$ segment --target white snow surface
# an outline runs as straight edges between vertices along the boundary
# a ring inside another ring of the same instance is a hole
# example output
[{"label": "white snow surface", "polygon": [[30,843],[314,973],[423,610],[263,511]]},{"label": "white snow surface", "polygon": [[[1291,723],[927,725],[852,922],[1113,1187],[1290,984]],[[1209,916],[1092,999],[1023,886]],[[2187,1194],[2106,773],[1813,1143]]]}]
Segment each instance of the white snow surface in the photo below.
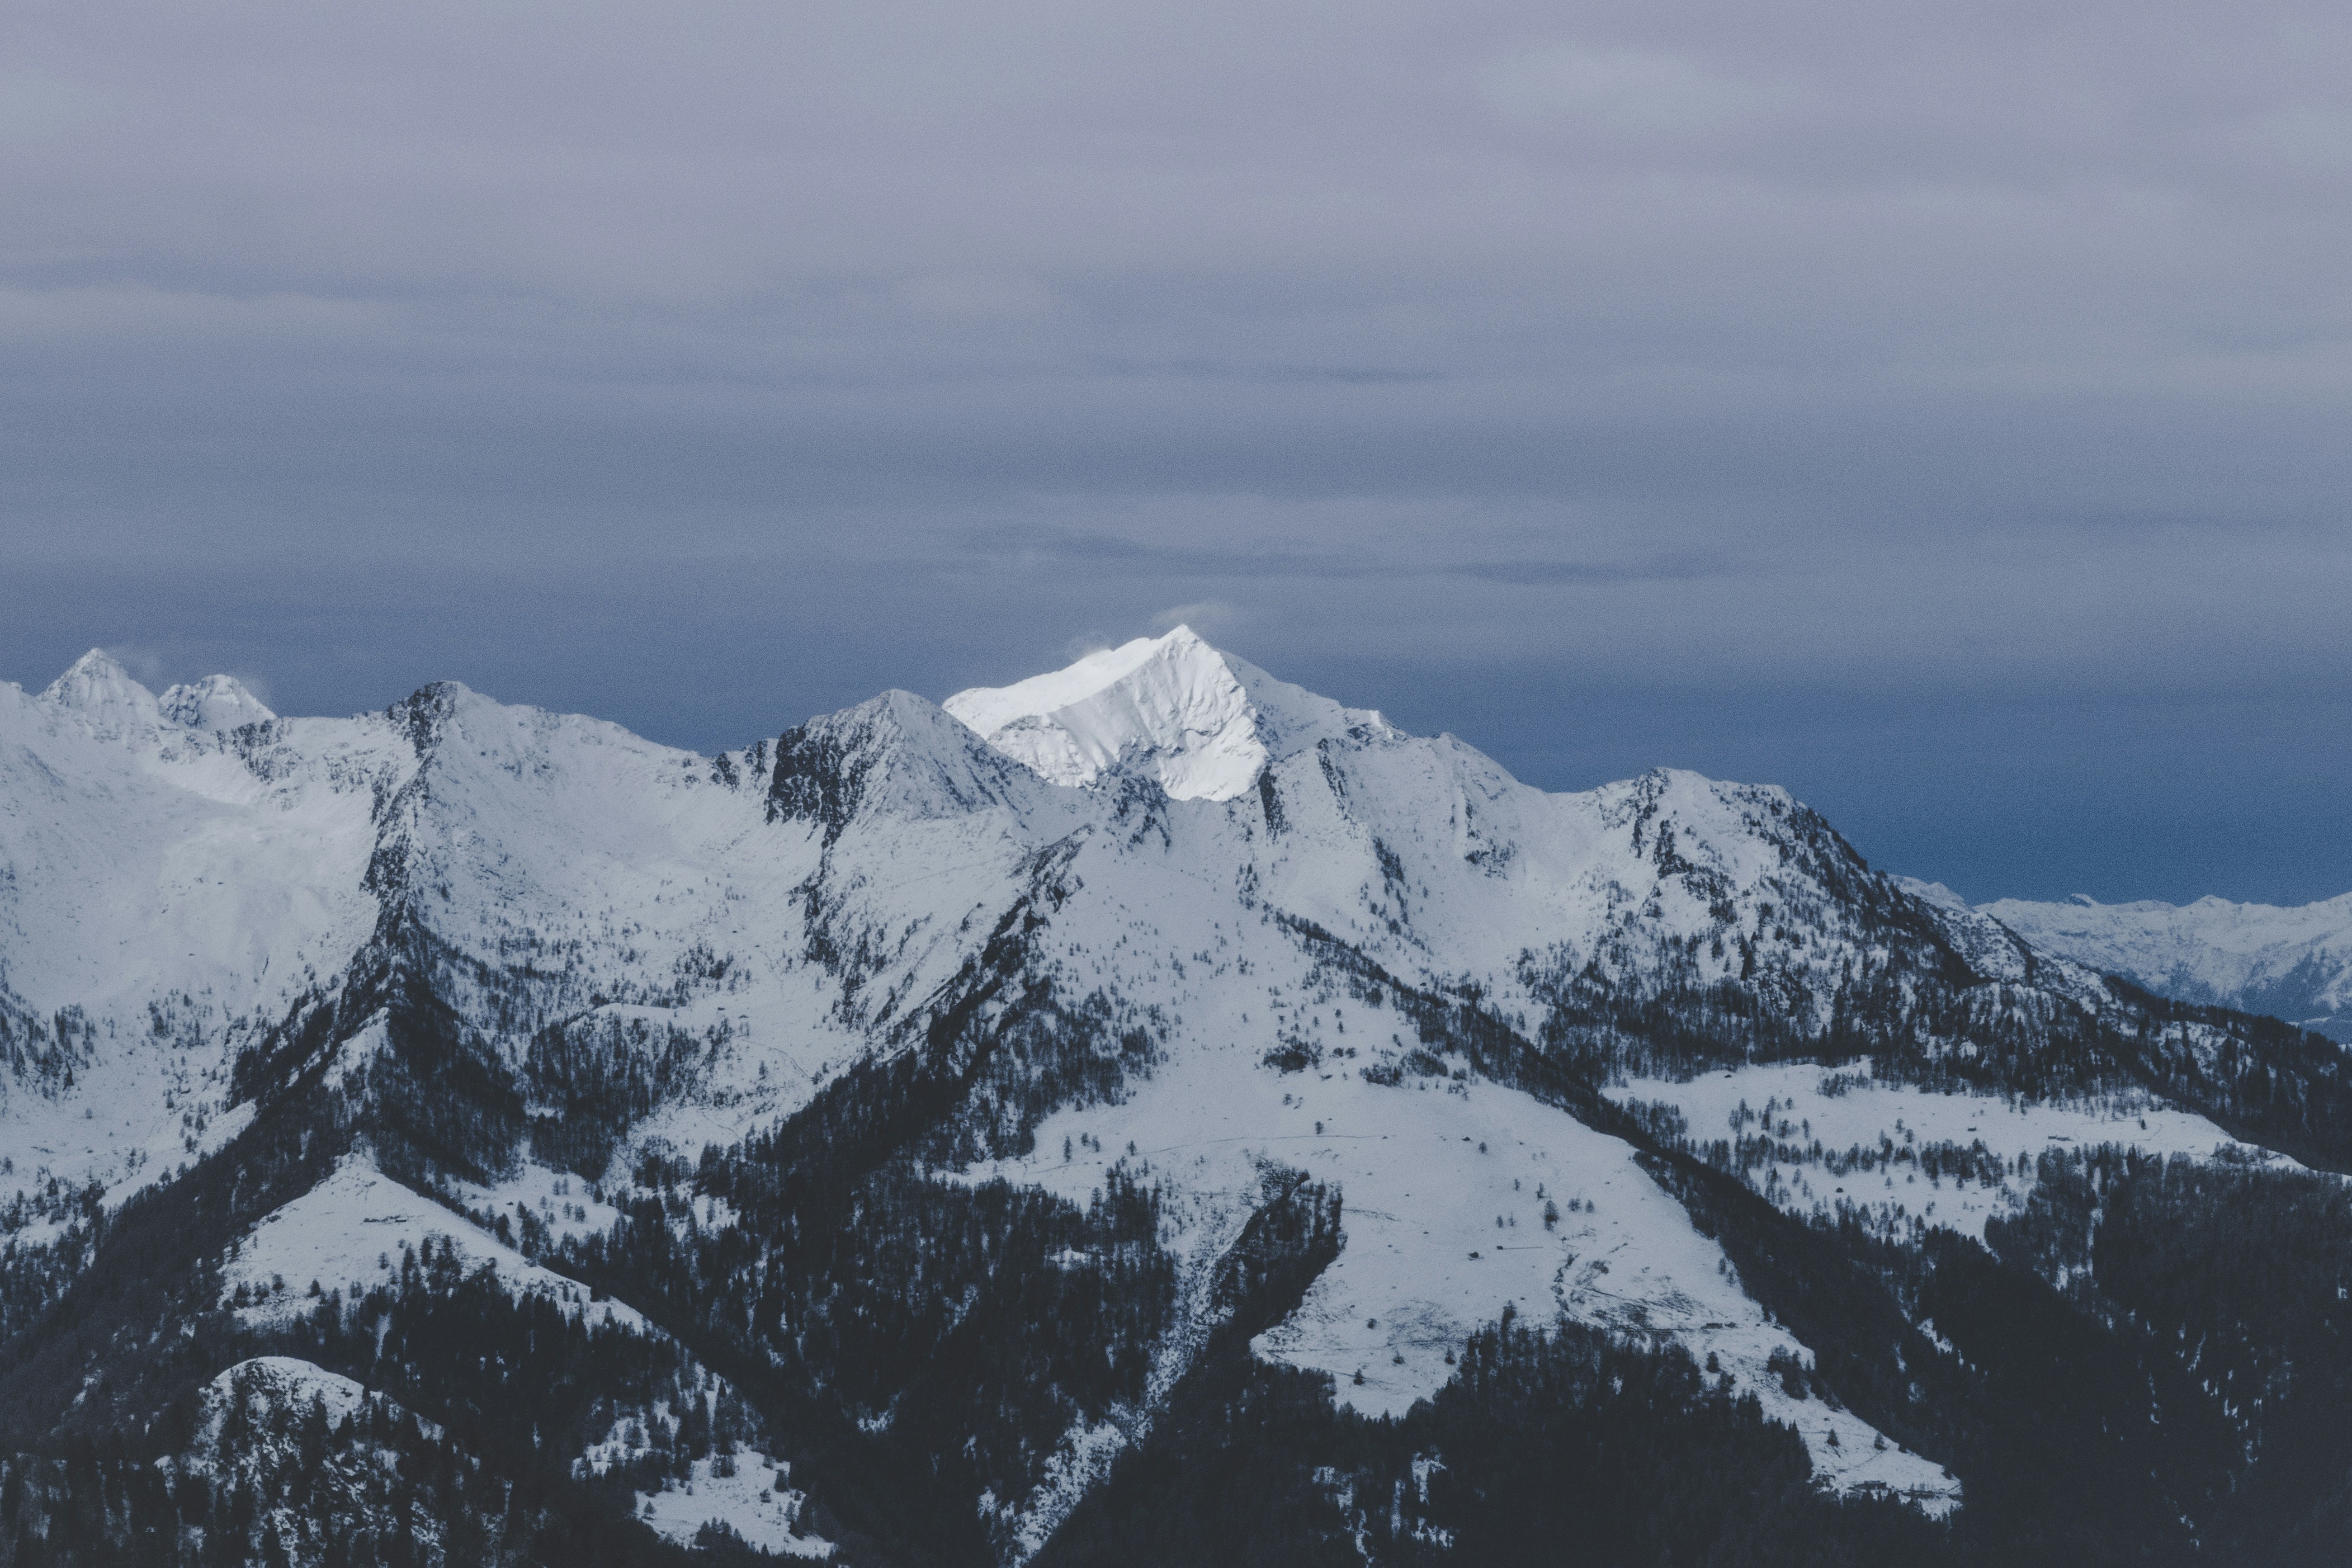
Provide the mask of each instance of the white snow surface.
[{"label": "white snow surface", "polygon": [[374,919],[375,901],[359,887],[374,843],[370,823],[376,788],[403,782],[415,759],[377,721],[297,721],[243,753],[202,732],[159,726],[156,700],[118,670],[93,669],[90,655],[38,700],[0,685],[0,852],[10,874],[0,882],[0,978],[32,1009],[144,1014],[147,1004],[173,997],[181,1010],[215,1020],[269,1007],[344,962]]},{"label": "white snow surface", "polygon": [[1979,1143],[2006,1163],[2009,1171],[1992,1183],[1926,1178],[1906,1165],[1832,1174],[1819,1157],[1774,1162],[1745,1174],[1750,1184],[1793,1214],[1831,1217],[1848,1206],[1882,1224],[1917,1221],[1982,1239],[1987,1220],[2019,1209],[2037,1178],[2015,1170],[2021,1155],[2030,1163],[2045,1151],[2116,1145],[2157,1154],[2231,1159],[2301,1170],[2285,1155],[2241,1142],[2203,1117],[2137,1093],[2084,1101],[2013,1100],[1991,1094],[1946,1094],[1875,1079],[1867,1058],[1832,1068],[1809,1063],[1778,1063],[1701,1075],[1688,1080],[1633,1079],[1605,1090],[1615,1100],[1671,1105],[1684,1114],[1694,1144],[1735,1138],[1735,1117],[1750,1138],[1760,1136],[1767,1113],[1779,1142],[1834,1157],[1854,1150],[1951,1143],[1966,1148]]},{"label": "white snow surface", "polygon": [[[1884,1485],[1936,1511],[1957,1500],[1958,1485],[1934,1463],[1888,1442],[1853,1414],[1789,1396],[1765,1366],[1776,1350],[1811,1365],[1814,1356],[1741,1290],[1721,1251],[1633,1161],[1631,1147],[1519,1092],[1478,1079],[1422,1079],[1389,1088],[1365,1081],[1349,1058],[1302,1074],[1255,1073],[1231,1046],[1181,1053],[1119,1105],[1059,1111],[1040,1127],[1036,1156],[969,1172],[1037,1184],[1084,1205],[1114,1163],[1170,1188],[1171,1239],[1181,1255],[1220,1252],[1256,1201],[1266,1167],[1290,1168],[1342,1189],[1344,1248],[1290,1318],[1254,1342],[1260,1356],[1332,1375],[1339,1402],[1371,1415],[1398,1415],[1444,1385],[1469,1335],[1510,1311],[1533,1327],[1562,1318],[1709,1356],[1806,1440],[1818,1475],[1836,1489]],[[1354,1034],[1380,1028],[1383,1013],[1349,1010]],[[1560,1216],[1546,1229],[1547,1202]]]},{"label": "white snow surface", "polygon": [[[722,1522],[754,1547],[785,1555],[814,1559],[831,1556],[835,1544],[801,1526],[808,1495],[790,1485],[791,1464],[736,1442],[722,1461],[712,1456],[693,1460],[686,1480],[667,1477],[660,1491],[634,1493],[637,1515],[658,1533],[682,1544],[690,1544],[706,1523]],[[667,1401],[656,1401],[651,1412],[626,1412],[618,1417],[606,1439],[592,1445],[575,1464],[575,1471],[602,1475],[616,1463],[643,1459],[651,1452],[646,1433],[646,1418],[668,1420],[673,1414]],[[709,1378],[709,1388],[698,1397],[711,1398],[721,1384]]]},{"label": "white snow surface", "polygon": [[689,1545],[706,1523],[723,1523],[753,1547],[790,1557],[821,1560],[833,1556],[835,1544],[799,1526],[806,1495],[788,1486],[789,1466],[755,1452],[739,1449],[732,1458],[734,1474],[720,1474],[719,1462],[708,1458],[693,1461],[690,1479],[653,1494],[637,1493],[639,1515],[659,1535]]},{"label": "white snow surface", "polygon": [[0,1072],[0,1146],[23,1186],[102,1184],[110,1204],[220,1147],[251,1112],[227,1104],[228,1068],[237,1047],[345,966],[377,919],[377,900],[362,884],[375,843],[371,816],[378,792],[398,786],[415,757],[380,720],[280,721],[230,737],[182,727],[112,659],[94,649],[37,699],[0,684],[0,1030],[54,1058],[48,1072]]},{"label": "white snow surface", "polygon": [[1378,713],[1353,710],[1281,681],[1245,661],[1211,647],[1184,626],[1160,637],[1138,639],[1087,657],[1069,667],[1003,688],[969,689],[950,697],[942,706],[997,748],[1055,784],[1087,784],[1114,768],[1154,777],[1171,798],[1228,800],[1251,788],[1266,763],[1354,729],[1386,730]]},{"label": "white snow surface", "polygon": [[155,697],[136,680],[114,657],[101,648],[91,648],[42,691],[37,700],[55,710],[74,715],[93,735],[116,740],[142,738],[158,730],[164,721]]},{"label": "white snow surface", "polygon": [[[851,1003],[836,978],[808,960],[803,891],[828,847],[811,826],[766,822],[751,752],[718,760],[651,744],[607,723],[495,704],[455,686],[440,687],[430,763],[392,715],[262,721],[228,732],[181,728],[113,660],[93,652],[37,699],[0,684],[0,1029],[51,1041],[62,1015],[76,1044],[48,1074],[0,1070],[0,1146],[21,1185],[102,1184],[110,1203],[214,1149],[247,1112],[226,1103],[238,1050],[340,983],[384,912],[371,865],[397,864],[423,897],[414,913],[450,952],[453,1001],[488,1012],[464,986],[469,961],[504,972],[533,959],[553,975],[503,1046],[517,1059],[541,1024],[687,1057],[680,1082],[640,1135],[694,1150],[786,1115],[868,1047],[872,1021],[936,989],[1021,890],[1016,868],[1030,847],[1013,813],[972,813],[972,784],[945,777],[950,764],[1021,773],[977,744],[926,771],[876,772],[867,794],[899,809],[861,834],[839,889],[838,919],[849,933],[887,922],[887,973]],[[968,731],[929,705],[902,695],[858,711],[918,757]],[[363,1065],[373,1047],[352,1039],[336,1075]]]},{"label": "white snow surface", "polygon": [[204,1396],[209,1436],[216,1436],[218,1423],[240,1384],[249,1389],[256,1408],[307,1408],[315,1397],[322,1404],[331,1426],[364,1409],[373,1395],[362,1384],[304,1359],[268,1354],[241,1361],[215,1375],[206,1386]]},{"label": "white snow surface", "polygon": [[528,1211],[557,1238],[580,1238],[609,1233],[621,1217],[621,1210],[593,1194],[588,1184],[572,1175],[528,1160],[500,1182],[487,1185],[459,1181],[450,1181],[447,1190],[470,1213],[479,1210],[520,1217],[518,1211]]},{"label": "white snow surface", "polygon": [[453,1247],[466,1273],[486,1267],[515,1295],[541,1295],[594,1322],[647,1332],[646,1321],[632,1307],[609,1299],[593,1302],[587,1289],[541,1266],[447,1208],[385,1175],[363,1156],[352,1156],[312,1190],[261,1218],[221,1263],[225,1304],[241,1284],[252,1301],[239,1315],[256,1327],[278,1323],[314,1311],[320,1303],[308,1293],[310,1284],[353,1298],[373,1286],[396,1281],[404,1252],[419,1250],[429,1237],[436,1251]]},{"label": "white snow surface", "polygon": [[227,731],[271,720],[277,716],[240,682],[231,676],[217,674],[167,689],[158,700],[159,710],[166,720],[184,727],[204,731]]}]

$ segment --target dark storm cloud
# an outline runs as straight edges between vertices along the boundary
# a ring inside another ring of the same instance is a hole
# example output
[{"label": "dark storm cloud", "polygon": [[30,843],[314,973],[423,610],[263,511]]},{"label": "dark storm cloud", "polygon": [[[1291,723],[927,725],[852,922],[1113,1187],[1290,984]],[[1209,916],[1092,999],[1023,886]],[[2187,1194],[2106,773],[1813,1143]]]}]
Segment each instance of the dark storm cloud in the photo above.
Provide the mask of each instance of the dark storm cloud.
[{"label": "dark storm cloud", "polygon": [[[1784,780],[1877,822],[1881,851],[1929,873],[1968,863],[2009,892],[2056,891],[2053,844],[2105,823],[2120,891],[2197,892],[2158,825],[2126,842],[2112,802],[2168,773],[2134,821],[2217,820],[2250,787],[2272,821],[2310,824],[2302,873],[2284,847],[2241,888],[2309,895],[2352,887],[2340,754],[2352,546],[2352,18],[2318,4],[1304,5],[19,5],[0,63],[0,554],[25,612],[0,620],[5,676],[37,682],[91,641],[148,647],[173,676],[240,660],[291,701],[349,709],[437,674],[713,745],[876,688],[1006,679],[1187,606],[1215,605],[1223,639],[1277,670],[1469,735],[1552,785],[1664,760]],[[2140,734],[2215,732],[2262,766],[2201,785],[2088,711],[2141,714]],[[1891,773],[1871,736],[1919,736],[1924,714],[1948,714],[1970,742]],[[1984,848],[1996,797],[2023,837]]]}]

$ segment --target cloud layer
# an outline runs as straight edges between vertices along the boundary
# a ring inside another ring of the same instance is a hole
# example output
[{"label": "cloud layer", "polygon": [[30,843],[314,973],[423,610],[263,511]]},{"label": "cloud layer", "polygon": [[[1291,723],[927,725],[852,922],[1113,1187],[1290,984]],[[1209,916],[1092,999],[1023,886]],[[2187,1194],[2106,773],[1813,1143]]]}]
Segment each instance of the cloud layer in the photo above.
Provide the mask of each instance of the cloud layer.
[{"label": "cloud layer", "polygon": [[[1938,766],[1886,777],[1847,805],[1882,826],[1871,851],[1983,892],[2052,892],[2053,856],[2101,822],[2109,892],[2342,891],[2346,682],[2342,605],[2352,602],[2352,18],[2314,3],[1898,6],[1873,4],[969,5],[99,4],[20,6],[0,86],[0,566],[42,602],[0,630],[5,676],[35,682],[92,641],[153,647],[177,675],[226,664],[268,672],[289,703],[352,708],[434,674],[603,711],[686,742],[718,745],[877,687],[1008,679],[1188,605],[1215,605],[1220,637],[1263,663],[1465,731],[1549,784],[1655,759],[1776,775],[1818,797],[1882,773],[1872,742],[1827,713],[2005,715]],[[2111,802],[2146,779],[2152,753],[2053,715],[2127,711],[2254,748],[2253,784],[2174,766],[2127,837]],[[2223,821],[2248,787],[2312,845],[2185,861],[2172,821]]]}]

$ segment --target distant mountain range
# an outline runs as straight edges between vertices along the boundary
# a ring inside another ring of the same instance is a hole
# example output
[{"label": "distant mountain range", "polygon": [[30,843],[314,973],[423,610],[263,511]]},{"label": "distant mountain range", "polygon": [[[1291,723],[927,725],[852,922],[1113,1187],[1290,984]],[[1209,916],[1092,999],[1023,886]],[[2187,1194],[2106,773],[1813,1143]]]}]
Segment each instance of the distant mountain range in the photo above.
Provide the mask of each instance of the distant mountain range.
[{"label": "distant mountain range", "polygon": [[[2080,895],[2062,904],[2005,899],[1976,907],[2039,947],[2103,973],[2118,974],[2165,996],[2277,1016],[2344,1043],[2352,1043],[2352,892],[2329,900],[2292,908],[2234,902],[2210,896],[2183,906],[2148,900],[2110,905]],[[1938,884],[1908,884],[1923,895],[1949,905],[1958,899]]]},{"label": "distant mountain range", "polygon": [[1366,1563],[1635,1562],[2329,1562],[2351,1528],[2351,1281],[2352,1070],[2337,1045],[2263,1014],[2341,1025],[2346,942],[2305,911],[1988,904],[1881,873],[1787,792],[1664,770],[1578,795],[1536,791],[1454,737],[1423,738],[1280,680],[1181,629],[940,705],[900,690],[709,756],[440,684],[351,719],[281,719],[226,676],[152,694],[96,651],[38,695],[0,689],[0,1562],[646,1563],[793,1556],[863,1563]]}]

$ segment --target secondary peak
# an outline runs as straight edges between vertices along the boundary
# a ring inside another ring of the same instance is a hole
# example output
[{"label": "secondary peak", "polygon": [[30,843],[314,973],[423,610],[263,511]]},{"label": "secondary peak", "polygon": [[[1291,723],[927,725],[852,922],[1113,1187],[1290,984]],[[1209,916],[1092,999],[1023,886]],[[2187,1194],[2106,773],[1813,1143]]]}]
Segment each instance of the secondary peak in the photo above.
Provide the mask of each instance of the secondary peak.
[{"label": "secondary peak", "polygon": [[97,733],[119,737],[138,730],[154,728],[161,717],[155,696],[129,674],[121,662],[103,649],[94,647],[81,657],[42,692],[39,700],[54,708],[80,715]]},{"label": "secondary peak", "polygon": [[163,715],[174,723],[204,731],[226,731],[273,719],[277,716],[238,679],[225,674],[215,674],[194,682],[173,685],[159,700]]}]

